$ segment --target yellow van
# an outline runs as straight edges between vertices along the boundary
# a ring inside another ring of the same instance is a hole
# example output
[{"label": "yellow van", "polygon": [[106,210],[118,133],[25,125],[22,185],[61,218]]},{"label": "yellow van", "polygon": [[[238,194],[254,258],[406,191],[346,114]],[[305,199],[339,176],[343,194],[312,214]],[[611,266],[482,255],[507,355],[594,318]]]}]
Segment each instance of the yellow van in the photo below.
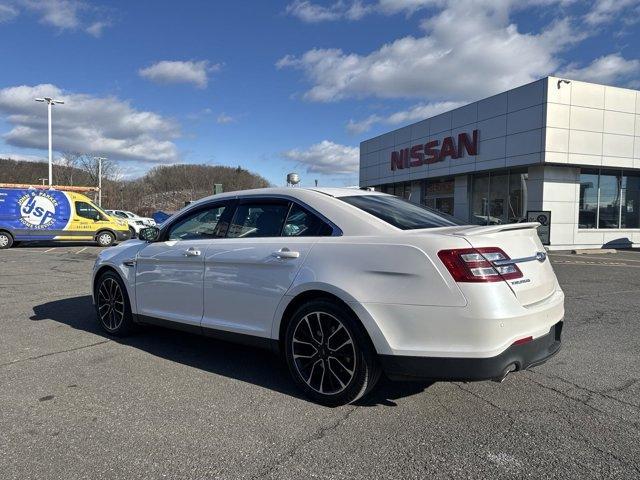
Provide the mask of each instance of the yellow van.
[{"label": "yellow van", "polygon": [[22,241],[47,240],[74,241],[96,241],[100,246],[107,247],[118,241],[124,241],[131,237],[128,223],[110,216],[79,191],[88,191],[80,187],[52,187],[0,184],[0,249],[9,248],[17,242]]}]

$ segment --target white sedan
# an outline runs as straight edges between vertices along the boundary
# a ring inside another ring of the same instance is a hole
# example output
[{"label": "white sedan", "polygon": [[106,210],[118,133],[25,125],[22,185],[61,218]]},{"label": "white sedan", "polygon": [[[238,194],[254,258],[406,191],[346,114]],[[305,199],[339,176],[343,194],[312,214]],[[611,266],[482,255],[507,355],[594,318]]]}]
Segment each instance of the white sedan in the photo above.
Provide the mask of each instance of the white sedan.
[{"label": "white sedan", "polygon": [[463,225],[456,219],[386,194],[355,189],[331,189],[273,188],[220,194],[197,201],[167,220],[160,229],[152,226],[141,231],[144,240],[131,240],[101,252],[93,270],[93,296],[99,323],[110,335],[125,335],[138,324],[162,325],[271,348],[284,355],[293,379],[310,398],[327,406],[352,403],[372,389],[382,372],[392,379],[422,379],[468,381],[489,379],[501,381],[509,373],[541,364],[559,350],[564,312],[564,296],[536,232],[537,223],[479,226]]},{"label": "white sedan", "polygon": [[146,217],[142,217],[134,213],[129,211],[119,210],[105,210],[108,214],[112,216],[117,218],[126,220],[129,225],[130,232],[131,234],[131,238],[136,238],[139,234],[140,230],[148,226],[155,226],[156,222],[152,218]]}]

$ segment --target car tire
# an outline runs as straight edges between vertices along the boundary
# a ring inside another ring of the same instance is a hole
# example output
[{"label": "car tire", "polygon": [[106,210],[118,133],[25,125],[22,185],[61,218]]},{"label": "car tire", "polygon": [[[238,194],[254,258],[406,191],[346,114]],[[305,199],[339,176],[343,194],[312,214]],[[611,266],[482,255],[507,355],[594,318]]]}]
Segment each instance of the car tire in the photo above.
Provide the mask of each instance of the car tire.
[{"label": "car tire", "polygon": [[107,247],[112,246],[115,242],[115,238],[114,234],[108,231],[100,231],[96,236],[96,241],[100,247]]},{"label": "car tire", "polygon": [[13,238],[11,234],[5,231],[0,231],[0,249],[6,249],[11,248],[14,243],[14,242]]},{"label": "car tire", "polygon": [[95,304],[97,320],[103,330],[110,335],[119,337],[129,335],[134,329],[135,325],[133,321],[129,299],[126,288],[120,276],[111,271],[107,271],[100,276],[95,285]]},{"label": "car tire", "polygon": [[135,229],[132,227],[130,227],[129,230],[130,234],[130,238],[132,239],[136,239],[137,238],[137,234]]},{"label": "car tire", "polygon": [[338,303],[330,300],[318,299],[304,304],[294,313],[286,327],[284,353],[289,369],[294,381],[311,400],[323,405],[333,407],[353,403],[368,393],[378,381],[381,371],[375,352],[366,332],[352,312]]}]

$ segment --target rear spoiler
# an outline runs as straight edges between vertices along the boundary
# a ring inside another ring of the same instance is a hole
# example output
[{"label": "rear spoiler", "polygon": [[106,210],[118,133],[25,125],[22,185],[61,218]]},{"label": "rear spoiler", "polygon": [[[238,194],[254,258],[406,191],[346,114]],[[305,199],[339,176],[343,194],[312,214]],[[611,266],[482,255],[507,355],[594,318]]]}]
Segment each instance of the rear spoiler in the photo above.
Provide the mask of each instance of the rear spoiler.
[{"label": "rear spoiler", "polygon": [[479,226],[472,226],[450,232],[453,235],[467,237],[501,232],[504,231],[508,231],[532,229],[537,229],[541,224],[538,222],[526,222],[524,223],[516,223],[499,225]]}]

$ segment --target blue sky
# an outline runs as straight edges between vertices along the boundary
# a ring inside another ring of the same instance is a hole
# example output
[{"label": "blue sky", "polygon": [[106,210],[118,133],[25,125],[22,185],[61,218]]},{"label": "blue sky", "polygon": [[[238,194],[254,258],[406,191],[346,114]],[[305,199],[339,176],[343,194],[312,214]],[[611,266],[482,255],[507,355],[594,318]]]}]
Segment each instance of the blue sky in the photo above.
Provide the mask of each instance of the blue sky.
[{"label": "blue sky", "polygon": [[46,158],[46,107],[32,98],[52,95],[67,102],[54,108],[54,147],[57,156],[68,150],[107,156],[118,161],[124,177],[133,178],[162,163],[202,163],[241,166],[259,173],[276,185],[283,183],[286,172],[299,171],[305,184],[357,185],[358,144],[360,140],[550,74],[635,88],[640,87],[640,0],[573,1],[569,0],[446,0],[214,1],[162,1],[82,2],[71,0],[0,0],[0,156],[31,159]]}]

